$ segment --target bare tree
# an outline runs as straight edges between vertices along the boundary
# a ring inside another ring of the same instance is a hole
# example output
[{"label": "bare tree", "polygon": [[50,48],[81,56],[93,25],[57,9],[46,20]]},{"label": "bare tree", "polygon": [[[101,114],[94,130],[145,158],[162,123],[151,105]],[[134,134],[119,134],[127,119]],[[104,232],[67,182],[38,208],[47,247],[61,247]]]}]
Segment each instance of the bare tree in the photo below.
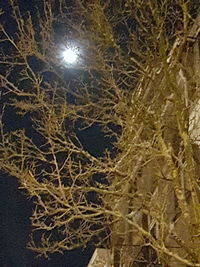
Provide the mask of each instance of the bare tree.
[{"label": "bare tree", "polygon": [[[1,25],[1,64],[3,72],[0,76],[2,92],[1,97],[3,101],[1,121],[0,168],[5,172],[17,178],[21,187],[36,204],[31,219],[35,231],[28,247],[46,257],[48,253],[59,252],[86,245],[91,239],[100,245],[108,241],[113,253],[113,266],[200,266],[199,237],[200,233],[198,112],[199,106],[199,44],[200,18],[198,12],[198,1],[169,0],[161,1],[145,0],[113,1],[102,1],[98,0],[86,1],[77,0],[70,4],[63,1],[45,1],[27,10],[15,0],[10,0],[10,22],[14,26],[11,31],[6,23]],[[79,131],[92,127],[97,124],[103,134],[111,139],[112,149],[106,149],[102,155],[92,154],[81,141]],[[66,63],[61,54],[66,47],[75,47],[79,56],[76,64]],[[18,125],[9,125],[8,114],[17,118]]]}]

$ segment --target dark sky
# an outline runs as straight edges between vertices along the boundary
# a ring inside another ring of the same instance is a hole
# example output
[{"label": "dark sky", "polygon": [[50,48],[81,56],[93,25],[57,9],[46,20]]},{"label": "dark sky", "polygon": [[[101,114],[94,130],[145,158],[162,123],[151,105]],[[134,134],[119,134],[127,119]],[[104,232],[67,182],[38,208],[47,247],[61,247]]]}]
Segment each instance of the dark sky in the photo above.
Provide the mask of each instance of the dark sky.
[{"label": "dark sky", "polygon": [[33,208],[31,201],[28,201],[24,193],[18,189],[18,185],[17,181],[13,178],[2,174],[0,178],[0,266],[3,267],[51,267],[55,266],[64,267],[86,267],[89,260],[93,251],[91,247],[86,248],[83,252],[81,249],[69,252],[65,252],[64,255],[58,254],[51,255],[49,260],[41,258],[36,259],[34,253],[26,248],[26,245],[31,231],[31,227],[29,218],[31,214],[32,206]]},{"label": "dark sky", "polygon": [[[31,226],[29,218],[31,215],[33,204],[31,200],[27,200],[24,192],[18,189],[19,185],[14,177],[9,177],[2,173],[0,173],[0,267],[51,267],[55,266],[72,267],[85,267],[90,259],[93,251],[93,247],[89,247],[84,250],[80,249],[68,252],[64,252],[64,255],[61,254],[51,255],[49,260],[42,258],[36,259],[34,253],[26,248],[26,245],[29,239],[29,235],[31,232]],[[89,130],[84,131],[78,134],[86,149],[87,149],[94,155],[98,156],[102,154],[105,141],[104,137],[99,130],[99,126],[94,126]],[[16,118],[12,118],[12,114],[6,114],[11,127],[15,128],[17,124]],[[1,7],[9,13],[9,9],[6,3],[8,0],[2,0],[0,3],[0,9]],[[26,7],[30,1],[24,0],[20,0],[21,4]],[[7,15],[5,15],[0,18],[0,22],[8,20]],[[12,32],[12,25],[7,22],[8,30]],[[1,65],[0,72],[4,71]],[[35,1],[31,1],[32,5]]]},{"label": "dark sky", "polygon": [[[31,232],[31,226],[29,218],[33,208],[33,203],[28,199],[23,191],[18,189],[19,185],[16,179],[12,177],[9,177],[1,173],[0,178],[0,267],[51,267],[55,266],[64,267],[86,267],[94,250],[91,245],[84,250],[80,249],[68,252],[69,251],[64,252],[64,255],[60,254],[55,254],[51,255],[49,260],[42,258],[36,259],[35,255],[31,250],[26,249],[26,245],[29,239],[29,235]],[[96,156],[102,155],[104,148],[108,146],[109,142],[100,131],[99,125],[90,126],[92,127],[81,132],[77,131],[78,136],[85,148],[92,154]],[[11,116],[8,121],[14,123]]]}]

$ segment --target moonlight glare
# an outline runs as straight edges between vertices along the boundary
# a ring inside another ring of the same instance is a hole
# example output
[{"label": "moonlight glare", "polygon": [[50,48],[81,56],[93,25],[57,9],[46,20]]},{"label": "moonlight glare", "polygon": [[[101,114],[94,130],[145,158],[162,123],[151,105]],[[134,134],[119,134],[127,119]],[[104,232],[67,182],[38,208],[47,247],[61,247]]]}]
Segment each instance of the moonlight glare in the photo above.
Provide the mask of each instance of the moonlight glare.
[{"label": "moonlight glare", "polygon": [[64,52],[63,53],[63,60],[67,63],[72,64],[77,62],[78,57],[78,53],[77,52],[79,51],[75,51],[78,49],[74,48],[66,48]]}]

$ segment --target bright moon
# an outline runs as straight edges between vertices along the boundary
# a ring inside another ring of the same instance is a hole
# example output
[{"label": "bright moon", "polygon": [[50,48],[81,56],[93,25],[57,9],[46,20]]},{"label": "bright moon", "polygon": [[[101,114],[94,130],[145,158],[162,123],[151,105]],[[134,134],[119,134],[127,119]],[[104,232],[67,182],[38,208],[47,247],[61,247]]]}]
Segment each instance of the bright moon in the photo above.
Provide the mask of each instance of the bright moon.
[{"label": "bright moon", "polygon": [[66,63],[72,64],[76,62],[78,57],[78,55],[76,51],[76,49],[71,48],[67,48],[63,53],[63,58]]}]

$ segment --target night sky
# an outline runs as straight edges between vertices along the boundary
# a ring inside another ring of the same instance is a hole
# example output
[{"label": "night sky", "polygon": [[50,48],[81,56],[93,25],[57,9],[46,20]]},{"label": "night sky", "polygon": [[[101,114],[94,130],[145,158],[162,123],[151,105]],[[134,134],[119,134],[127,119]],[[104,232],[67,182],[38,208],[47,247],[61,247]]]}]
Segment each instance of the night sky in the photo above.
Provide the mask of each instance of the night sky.
[{"label": "night sky", "polygon": [[50,255],[50,259],[36,258],[34,253],[26,248],[27,243],[31,232],[31,225],[29,219],[33,205],[31,201],[27,199],[24,193],[18,189],[18,183],[14,178],[1,174],[0,181],[0,267],[40,267],[44,266],[49,267],[57,266],[70,267],[85,267],[90,259],[93,252],[93,248],[89,247],[84,250],[80,249],[74,251],[66,252],[62,255],[63,254],[58,254]]},{"label": "night sky", "polygon": [[[31,232],[31,226],[29,218],[33,208],[33,204],[31,200],[28,200],[24,192],[18,189],[19,185],[15,178],[6,176],[5,174],[1,174],[0,181],[0,267],[43,267],[41,266],[50,267],[56,266],[63,267],[86,267],[92,255],[94,249],[91,245],[84,249],[79,249],[72,251],[65,251],[64,254],[54,254],[50,255],[50,259],[36,258],[36,254],[26,248],[26,245],[29,239],[29,235]],[[92,154],[98,156],[102,155],[104,148],[109,146],[109,141],[102,134],[98,125],[93,125],[92,127],[83,131],[77,133],[84,147]],[[15,123],[11,116],[8,121],[12,122],[12,126]]]},{"label": "night sky", "polygon": [[[32,212],[33,204],[31,200],[28,200],[24,192],[18,189],[19,185],[16,179],[8,176],[0,172],[0,267],[30,267],[28,266],[37,267],[44,266],[49,267],[53,266],[80,267],[86,267],[94,250],[91,245],[85,249],[79,249],[72,251],[64,252],[64,254],[56,254],[50,255],[50,259],[36,258],[34,253],[26,248],[27,243],[29,239],[29,235],[31,232],[31,226],[29,218]],[[93,125],[92,127],[84,131],[80,132],[76,132],[83,145],[90,153],[96,156],[102,155],[103,151],[108,144],[108,142],[99,129],[98,125]],[[9,111],[6,116],[10,128],[15,128],[19,122]],[[1,0],[0,5],[3,9],[9,11],[6,0]],[[9,19],[6,14],[0,17],[0,22],[4,22]],[[30,1],[24,0],[19,2],[26,7],[30,2]],[[9,30],[12,31],[12,24],[7,23]],[[0,72],[4,72],[1,66]]]}]

